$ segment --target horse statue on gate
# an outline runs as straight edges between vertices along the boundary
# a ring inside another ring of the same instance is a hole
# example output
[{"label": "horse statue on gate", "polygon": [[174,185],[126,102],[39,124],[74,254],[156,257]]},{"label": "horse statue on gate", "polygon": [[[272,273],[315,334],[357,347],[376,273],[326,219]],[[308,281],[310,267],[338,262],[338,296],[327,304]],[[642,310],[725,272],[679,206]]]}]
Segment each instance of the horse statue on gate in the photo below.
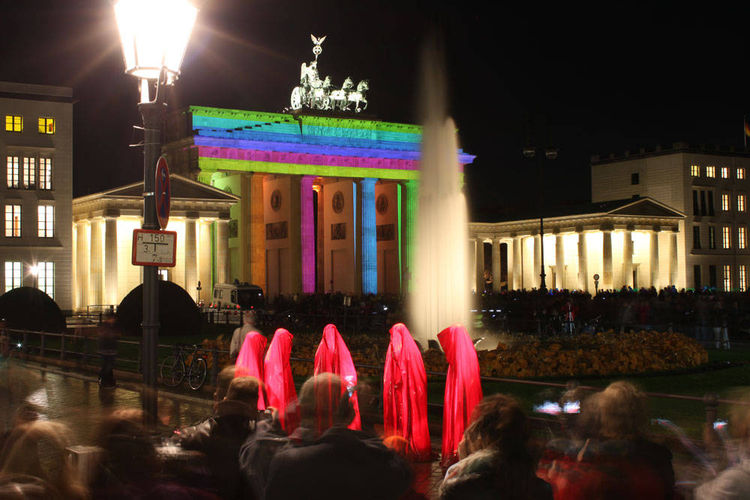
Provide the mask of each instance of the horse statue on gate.
[{"label": "horse statue on gate", "polygon": [[366,92],[369,88],[368,80],[362,80],[358,83],[356,91],[350,92],[347,95],[347,102],[348,100],[347,109],[349,104],[354,104],[354,111],[358,113],[366,109],[368,103],[366,97]]}]

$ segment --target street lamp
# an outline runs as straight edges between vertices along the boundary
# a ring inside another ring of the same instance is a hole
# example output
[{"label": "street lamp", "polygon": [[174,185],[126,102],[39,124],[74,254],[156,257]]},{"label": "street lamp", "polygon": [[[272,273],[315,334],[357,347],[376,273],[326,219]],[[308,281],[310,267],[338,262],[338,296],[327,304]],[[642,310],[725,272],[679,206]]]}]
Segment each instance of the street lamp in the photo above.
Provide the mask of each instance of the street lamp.
[{"label": "street lamp", "polygon": [[543,293],[547,291],[545,266],[544,261],[544,238],[543,203],[542,182],[541,177],[542,165],[543,159],[552,160],[557,159],[558,154],[558,150],[554,148],[538,148],[534,146],[525,146],[522,151],[524,158],[531,160],[536,158],[537,162],[538,206],[539,213],[540,231],[540,289]]},{"label": "street lamp", "polygon": [[[126,72],[140,80],[140,100],[138,108],[142,116],[144,135],[144,180],[143,229],[160,230],[156,212],[155,193],[155,167],[161,152],[160,132],[164,117],[165,104],[164,87],[171,84],[178,78],[182,61],[198,12],[197,8],[190,0],[115,0],[114,9],[121,40]],[[144,415],[148,423],[155,423],[157,415],[157,395],[156,376],[157,368],[156,349],[159,329],[158,268],[154,266],[143,266],[142,370],[144,387],[143,403]],[[155,86],[156,90],[154,98],[150,99],[150,87]]]}]

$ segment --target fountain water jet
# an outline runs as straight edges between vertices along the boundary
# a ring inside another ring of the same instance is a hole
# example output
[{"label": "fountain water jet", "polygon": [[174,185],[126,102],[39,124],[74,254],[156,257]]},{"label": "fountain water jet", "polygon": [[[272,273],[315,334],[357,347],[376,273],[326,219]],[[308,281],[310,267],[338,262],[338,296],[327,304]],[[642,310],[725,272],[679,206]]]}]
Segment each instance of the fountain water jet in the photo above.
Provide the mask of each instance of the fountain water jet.
[{"label": "fountain water jet", "polygon": [[413,265],[414,274],[410,297],[410,313],[414,336],[426,349],[428,340],[434,340],[442,329],[457,323],[469,326],[470,297],[467,259],[468,249],[468,223],[466,201],[461,189],[455,124],[447,114],[446,78],[436,49],[429,47],[424,51],[422,70],[422,112],[423,130],[416,232]]}]

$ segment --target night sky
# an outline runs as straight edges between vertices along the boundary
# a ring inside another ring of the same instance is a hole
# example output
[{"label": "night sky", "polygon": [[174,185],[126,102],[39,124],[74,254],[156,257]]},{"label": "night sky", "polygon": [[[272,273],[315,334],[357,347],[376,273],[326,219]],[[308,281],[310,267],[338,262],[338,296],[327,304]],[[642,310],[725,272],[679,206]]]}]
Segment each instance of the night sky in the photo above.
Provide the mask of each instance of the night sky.
[{"label": "night sky", "polygon": [[[745,27],[750,9],[719,11],[713,3],[693,11],[686,2],[662,7],[602,4],[597,9],[573,10],[569,1],[550,8],[530,1],[526,7],[496,2],[333,1],[323,0],[209,0],[203,7],[182,68],[182,76],[168,98],[171,109],[190,104],[278,112],[288,105],[291,89],[298,83],[300,63],[312,60],[310,33],[327,36],[319,62],[320,76],[329,75],[338,87],[346,76],[370,80],[368,116],[388,121],[416,122],[419,87],[418,58],[425,36],[436,32],[444,45],[450,88],[450,108],[459,129],[461,146],[479,158],[466,169],[467,196],[473,220],[491,220],[501,214],[528,211],[541,188],[547,206],[585,201],[590,198],[589,155],[615,153],[679,141],[742,147],[742,115],[749,113],[747,43]],[[74,87],[75,101],[74,194],[78,196],[142,179],[142,156],[127,145],[141,140],[130,126],[139,123],[136,81],[123,73],[122,57],[111,4],[105,0],[28,0],[24,2],[5,2],[0,13],[0,30],[3,34],[0,80]],[[536,170],[520,154],[527,141],[557,146],[560,159],[545,164],[542,183],[537,182]]]}]

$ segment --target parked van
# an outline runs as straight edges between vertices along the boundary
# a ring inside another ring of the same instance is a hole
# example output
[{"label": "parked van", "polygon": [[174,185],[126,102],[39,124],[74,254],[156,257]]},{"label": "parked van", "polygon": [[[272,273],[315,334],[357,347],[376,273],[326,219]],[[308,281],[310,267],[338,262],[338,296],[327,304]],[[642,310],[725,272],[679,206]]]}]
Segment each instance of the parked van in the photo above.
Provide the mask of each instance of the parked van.
[{"label": "parked van", "polygon": [[264,304],[264,296],[263,291],[260,286],[245,283],[241,284],[237,283],[232,284],[225,283],[214,285],[210,308],[219,310],[224,309],[256,309],[261,308]]}]

